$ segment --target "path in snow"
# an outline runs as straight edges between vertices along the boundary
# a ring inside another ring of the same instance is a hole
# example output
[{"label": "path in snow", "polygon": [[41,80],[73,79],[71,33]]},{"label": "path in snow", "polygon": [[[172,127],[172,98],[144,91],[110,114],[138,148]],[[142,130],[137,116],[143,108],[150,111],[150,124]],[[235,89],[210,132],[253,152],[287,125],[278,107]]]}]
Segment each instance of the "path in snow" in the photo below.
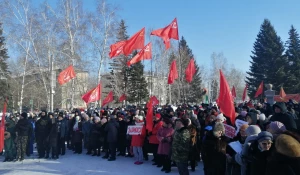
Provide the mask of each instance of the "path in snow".
[{"label": "path in snow", "polygon": [[[65,156],[60,156],[60,159],[56,160],[34,159],[26,158],[23,162],[3,162],[5,156],[0,156],[0,174],[3,175],[63,175],[83,175],[87,174],[92,175],[144,175],[163,174],[167,174],[160,171],[162,169],[152,165],[152,156],[149,156],[149,161],[145,161],[143,165],[134,165],[134,158],[117,157],[117,160],[110,162],[97,156],[93,157],[89,155],[81,154],[82,155],[74,154],[68,150]],[[192,175],[203,175],[203,166],[202,162],[199,162],[195,172],[189,173]],[[172,171],[168,174],[178,174],[178,171],[176,167],[172,167]]]}]

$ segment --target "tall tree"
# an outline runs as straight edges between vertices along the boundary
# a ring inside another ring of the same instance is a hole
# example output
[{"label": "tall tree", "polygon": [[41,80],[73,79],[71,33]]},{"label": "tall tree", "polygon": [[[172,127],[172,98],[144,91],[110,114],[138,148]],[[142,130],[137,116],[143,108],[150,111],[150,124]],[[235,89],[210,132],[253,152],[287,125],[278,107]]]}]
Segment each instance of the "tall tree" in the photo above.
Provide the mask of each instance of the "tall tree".
[{"label": "tall tree", "polygon": [[[147,84],[146,80],[144,76],[144,64],[143,66],[142,62],[139,62],[135,64],[134,64],[129,68],[128,85],[127,91],[128,93],[128,98],[127,98],[130,103],[136,103],[141,104],[146,101],[149,96],[148,90],[147,88]],[[137,53],[133,54],[136,55],[136,54]]]},{"label": "tall tree", "polygon": [[287,61],[283,56],[284,48],[283,44],[280,38],[277,34],[274,28],[268,19],[265,19],[261,26],[260,30],[257,36],[257,38],[254,44],[254,51],[253,49],[250,63],[251,63],[250,69],[247,73],[246,82],[249,86],[250,97],[253,97],[261,81],[264,81],[266,84],[269,83],[273,84],[274,89],[279,90],[282,85],[286,82],[286,78],[285,67],[287,65]]},{"label": "tall tree", "polygon": [[[2,23],[0,23],[0,98],[6,98],[10,97],[10,91],[9,93],[10,87],[9,89],[7,78],[8,80],[8,76],[7,76],[9,72],[8,71],[7,59],[9,58],[8,53],[8,51],[6,47],[5,38],[3,35],[3,32]],[[2,99],[1,102],[3,101]]]},{"label": "tall tree", "polygon": [[202,99],[203,94],[204,95],[202,90],[201,87],[202,81],[201,76],[201,72],[200,67],[196,64],[195,63],[196,72],[191,83],[189,89],[188,87],[187,98],[187,102],[192,103],[200,103]]},{"label": "tall tree", "polygon": [[[117,97],[114,99],[118,99],[118,97],[124,94],[128,95],[127,94],[128,78],[128,74],[129,69],[126,63],[129,59],[128,57],[124,55],[120,55],[120,56],[113,58],[113,60],[109,63],[110,75],[106,77],[106,78],[109,83],[104,87],[114,91],[114,95]],[[121,20],[119,26],[117,30],[117,41],[123,41],[128,39],[129,37],[127,34],[127,27],[124,20]]]},{"label": "tall tree", "polygon": [[291,28],[289,32],[289,38],[287,42],[286,41],[286,45],[287,51],[286,49],[285,55],[288,61],[288,65],[286,71],[288,74],[287,78],[287,82],[284,88],[287,93],[299,93],[300,85],[299,79],[300,75],[300,42],[299,35],[297,31],[294,27],[295,26],[291,26]]}]

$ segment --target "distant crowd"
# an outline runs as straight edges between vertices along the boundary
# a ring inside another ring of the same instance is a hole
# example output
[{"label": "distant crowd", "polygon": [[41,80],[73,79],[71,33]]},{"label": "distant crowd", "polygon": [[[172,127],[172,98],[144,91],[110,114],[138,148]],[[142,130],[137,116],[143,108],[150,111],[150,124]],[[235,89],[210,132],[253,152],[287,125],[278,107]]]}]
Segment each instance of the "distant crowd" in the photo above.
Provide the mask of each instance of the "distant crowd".
[{"label": "distant crowd", "polygon": [[[230,119],[221,113],[217,106],[206,104],[192,106],[183,104],[176,107],[168,106],[157,107],[153,112],[152,118],[153,126],[151,130],[147,129],[145,117],[148,111],[145,107],[121,108],[93,110],[89,109],[85,110],[75,109],[71,112],[61,111],[47,113],[44,109],[38,113],[17,113],[6,116],[5,146],[4,150],[5,162],[16,161],[23,161],[25,157],[33,154],[35,142],[39,159],[56,159],[66,154],[66,149],[72,150],[76,155],[84,153],[91,156],[101,156],[109,161],[115,161],[117,156],[134,157],[133,165],[142,165],[144,161],[148,161],[149,153],[153,154],[153,166],[159,167],[162,172],[169,173],[176,166],[180,175],[188,175],[190,171],[195,171],[198,164],[201,160],[204,166],[203,170],[196,169],[207,175],[300,175],[300,146],[299,105],[292,102],[285,103],[279,102],[272,106],[266,103],[253,105],[249,103],[236,105],[236,122],[232,123]],[[130,135],[126,132],[129,126],[139,126],[143,129],[136,135]],[[232,137],[228,134],[228,125],[236,131]]]}]

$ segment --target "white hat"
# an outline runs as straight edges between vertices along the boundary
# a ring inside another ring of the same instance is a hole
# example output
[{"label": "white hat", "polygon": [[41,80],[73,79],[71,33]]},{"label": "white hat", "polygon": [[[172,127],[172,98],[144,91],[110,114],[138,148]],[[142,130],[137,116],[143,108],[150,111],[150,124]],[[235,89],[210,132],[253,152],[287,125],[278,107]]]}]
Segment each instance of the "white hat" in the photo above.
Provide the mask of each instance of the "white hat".
[{"label": "white hat", "polygon": [[266,117],[265,114],[261,113],[259,116],[259,120],[261,121],[265,121]]},{"label": "white hat", "polygon": [[143,116],[136,116],[134,117],[141,121],[144,119]]},{"label": "white hat", "polygon": [[100,121],[100,117],[94,117],[95,121]]},{"label": "white hat", "polygon": [[222,123],[227,120],[226,119],[223,115],[224,114],[221,113],[217,115],[216,120],[220,120],[221,124]]}]

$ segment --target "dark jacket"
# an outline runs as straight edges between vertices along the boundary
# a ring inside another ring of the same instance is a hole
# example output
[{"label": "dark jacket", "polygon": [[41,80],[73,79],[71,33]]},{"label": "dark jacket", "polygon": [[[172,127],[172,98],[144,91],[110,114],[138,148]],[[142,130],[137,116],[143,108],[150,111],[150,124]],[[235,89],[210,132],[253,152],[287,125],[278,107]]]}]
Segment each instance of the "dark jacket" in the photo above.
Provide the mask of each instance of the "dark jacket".
[{"label": "dark jacket", "polygon": [[16,127],[16,131],[18,134],[18,136],[29,136],[32,131],[31,130],[32,126],[31,128],[29,121],[26,119],[20,119],[17,124]]},{"label": "dark jacket", "polygon": [[[73,130],[72,139],[74,143],[77,143],[82,142],[83,137],[82,130],[82,123],[80,120],[78,123],[78,129],[75,131]],[[73,125],[74,126],[73,124],[72,129],[73,129]]]},{"label": "dark jacket", "polygon": [[82,132],[84,136],[89,136],[91,132],[92,126],[93,124],[89,121],[91,120],[83,122],[82,127]]},{"label": "dark jacket", "polygon": [[46,139],[48,136],[51,128],[51,124],[50,120],[47,116],[43,116],[45,117],[41,117],[36,123],[35,128],[35,135],[37,139]]},{"label": "dark jacket", "polygon": [[93,124],[91,128],[93,129],[91,129],[90,138],[92,140],[90,140],[93,147],[101,146],[100,145],[100,138],[101,128],[101,124],[100,122],[98,123]]},{"label": "dark jacket", "polygon": [[300,157],[290,157],[283,155],[279,153],[274,153],[274,154],[271,159],[267,164],[266,171],[266,175],[299,175],[300,173]]},{"label": "dark jacket", "polygon": [[[49,134],[49,145],[52,147],[56,147],[57,145],[57,134],[58,136],[57,128],[57,124],[55,120],[53,124],[52,122],[51,124],[51,128]],[[54,120],[56,119],[52,119]]]},{"label": "dark jacket", "polygon": [[65,120],[60,120],[62,121],[57,121],[57,132],[60,133],[60,137],[62,138],[66,137],[68,131],[66,130],[68,129],[67,126],[67,121]]},{"label": "dark jacket", "polygon": [[116,119],[111,118],[107,124],[105,128],[105,132],[107,132],[107,141],[108,143],[112,143],[117,142],[118,138],[118,132],[119,124],[116,120]]},{"label": "dark jacket", "polygon": [[247,174],[254,175],[265,175],[266,171],[267,163],[271,155],[271,152],[272,148],[268,151],[263,151],[262,153],[258,147],[258,141],[256,140],[257,141],[253,142],[249,148],[248,154],[248,158],[247,158],[249,162],[247,166]]},{"label": "dark jacket", "polygon": [[287,110],[286,105],[282,102],[277,102],[277,103],[273,105],[273,110],[276,106],[277,107],[281,109],[281,113],[276,113],[271,117],[269,121],[278,121],[284,124],[287,130],[293,131],[297,130],[297,126],[295,121],[292,116],[287,114]]},{"label": "dark jacket", "polygon": [[223,175],[225,174],[226,166],[226,146],[227,144],[225,140],[225,137],[218,138],[214,136],[212,131],[209,131],[206,136],[203,142],[202,151],[201,149],[202,155],[201,153],[204,165],[204,170],[205,174]]}]

